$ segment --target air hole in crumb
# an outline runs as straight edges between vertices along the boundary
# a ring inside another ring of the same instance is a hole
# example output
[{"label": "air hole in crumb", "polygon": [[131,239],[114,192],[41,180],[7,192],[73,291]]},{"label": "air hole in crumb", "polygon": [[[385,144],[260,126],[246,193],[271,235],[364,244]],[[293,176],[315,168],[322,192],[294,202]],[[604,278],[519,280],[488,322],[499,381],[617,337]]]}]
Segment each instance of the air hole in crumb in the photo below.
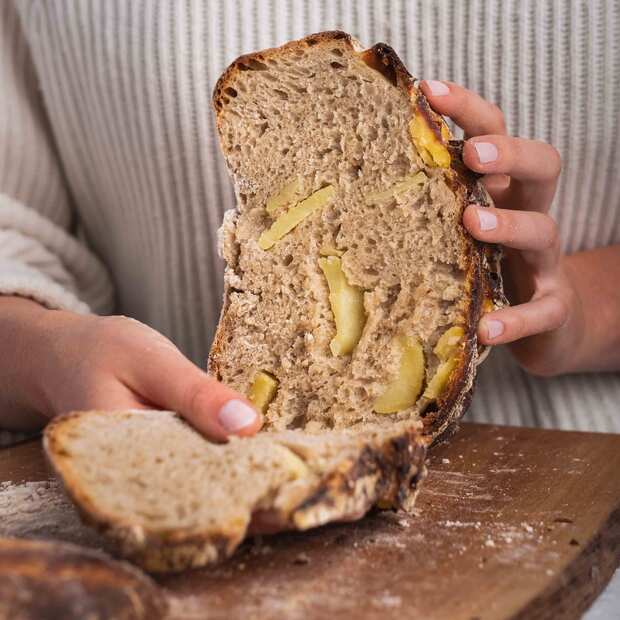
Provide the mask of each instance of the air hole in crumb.
[{"label": "air hole in crumb", "polygon": [[259,137],[262,137],[267,129],[268,127],[268,123],[266,122],[260,125],[258,129],[259,133]]},{"label": "air hole in crumb", "polygon": [[354,391],[356,396],[360,399],[363,399],[367,397],[367,391],[365,388],[361,387],[356,387]]},{"label": "air hole in crumb", "polygon": [[346,67],[343,64],[336,61],[332,61],[330,64],[330,66],[334,69],[343,69]]},{"label": "air hole in crumb", "polygon": [[425,417],[432,413],[436,413],[439,410],[438,403],[435,401],[428,405],[425,411],[423,412],[422,417]]},{"label": "air hole in crumb", "polygon": [[303,428],[306,424],[307,419],[305,413],[303,413],[296,416],[287,426],[288,429],[298,429]]},{"label": "air hole in crumb", "polygon": [[281,150],[281,154],[283,155],[287,155],[289,153],[290,149],[288,148],[284,148]]},{"label": "air hole in crumb", "polygon": [[374,268],[367,268],[363,271],[365,271],[365,273],[371,276],[377,276],[379,275],[378,271]]},{"label": "air hole in crumb", "polygon": [[279,89],[273,89],[273,91],[280,99],[284,100],[288,100],[288,95],[286,92]]},{"label": "air hole in crumb", "polygon": [[241,71],[264,71],[268,70],[268,66],[266,64],[259,61],[255,59],[249,59],[244,63],[240,63],[238,66]]},{"label": "air hole in crumb", "polygon": [[238,96],[237,90],[231,87],[226,87],[224,90],[225,93],[234,98]]},{"label": "air hole in crumb", "polygon": [[293,260],[293,256],[289,254],[284,257],[282,262],[285,266],[289,266],[292,262]]},{"label": "air hole in crumb", "polygon": [[310,38],[306,40],[307,45],[309,46],[313,46],[318,44],[319,42],[318,40],[313,38]]},{"label": "air hole in crumb", "polygon": [[340,57],[344,56],[343,55],[343,53],[341,49],[337,48],[334,48],[329,51],[335,56]]}]

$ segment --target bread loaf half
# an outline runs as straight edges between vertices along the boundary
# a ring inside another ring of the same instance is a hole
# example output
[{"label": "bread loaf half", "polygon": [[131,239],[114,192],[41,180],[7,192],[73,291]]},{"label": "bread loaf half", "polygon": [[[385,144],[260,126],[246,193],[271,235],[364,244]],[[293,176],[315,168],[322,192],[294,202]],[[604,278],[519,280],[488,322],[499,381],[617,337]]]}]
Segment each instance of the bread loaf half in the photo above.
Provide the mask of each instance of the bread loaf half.
[{"label": "bread loaf half", "polygon": [[372,505],[410,509],[423,476],[425,447],[462,415],[470,398],[479,354],[475,329],[482,311],[503,303],[496,254],[467,235],[461,224],[462,210],[471,201],[488,205],[487,194],[461,163],[460,144],[451,140],[447,125],[434,113],[393,51],[382,43],[365,52],[345,33],[329,31],[236,60],[219,80],[213,95],[221,144],[236,186],[238,209],[226,215],[220,242],[226,263],[224,307],[209,361],[209,371],[246,395],[265,413],[266,427],[255,437],[217,445],[207,442],[172,412],[84,412],[62,417],[49,424],[44,437],[47,454],[85,518],[116,540],[120,553],[154,572],[206,565],[230,555],[248,533],[310,528],[330,521],[359,519]]},{"label": "bread loaf half", "polygon": [[226,263],[224,307],[209,362],[210,371],[223,381],[254,398],[265,411],[268,430],[302,428],[307,431],[378,426],[388,428],[397,421],[422,420],[427,437],[436,437],[463,413],[469,401],[479,354],[475,331],[482,312],[502,303],[497,261],[491,249],[473,240],[460,223],[468,202],[489,205],[489,197],[473,175],[462,166],[461,143],[454,142],[443,119],[434,112],[393,50],[382,43],[363,51],[349,35],[341,32],[325,32],[273,49],[240,58],[229,67],[216,86],[214,100],[221,145],[235,183],[239,208],[226,216],[220,241]]}]

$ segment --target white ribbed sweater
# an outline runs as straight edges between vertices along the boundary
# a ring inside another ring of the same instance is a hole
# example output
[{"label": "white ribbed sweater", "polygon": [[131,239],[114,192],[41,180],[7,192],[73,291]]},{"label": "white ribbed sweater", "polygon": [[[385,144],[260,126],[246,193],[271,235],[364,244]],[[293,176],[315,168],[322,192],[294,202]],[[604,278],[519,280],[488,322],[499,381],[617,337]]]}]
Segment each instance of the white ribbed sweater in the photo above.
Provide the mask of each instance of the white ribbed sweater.
[{"label": "white ribbed sweater", "polygon": [[[219,311],[223,268],[216,252],[215,235],[223,212],[234,205],[233,191],[218,148],[210,102],[211,91],[219,74],[237,55],[325,29],[344,29],[368,44],[381,40],[391,44],[417,77],[451,79],[473,89],[503,107],[511,134],[548,140],[560,150],[565,164],[553,213],[557,217],[567,252],[620,242],[620,172],[618,163],[620,92],[620,2],[515,0],[428,1],[386,0],[365,1],[207,0],[2,0],[0,10],[0,292],[28,295],[48,305],[83,312],[120,312],[146,322],[170,337],[193,360],[204,363]],[[503,351],[496,351],[483,367],[470,418],[505,423],[620,431],[620,375],[584,375],[545,380],[528,377]],[[2,350],[0,364],[11,357]]]}]

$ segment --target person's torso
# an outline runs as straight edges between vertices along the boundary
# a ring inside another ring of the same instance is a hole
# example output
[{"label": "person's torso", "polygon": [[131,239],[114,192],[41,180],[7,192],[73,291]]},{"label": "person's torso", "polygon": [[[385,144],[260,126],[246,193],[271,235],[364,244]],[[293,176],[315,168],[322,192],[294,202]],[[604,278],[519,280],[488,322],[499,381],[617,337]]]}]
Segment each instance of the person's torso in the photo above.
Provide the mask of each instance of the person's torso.
[{"label": "person's torso", "polygon": [[[204,362],[219,312],[223,266],[217,257],[216,234],[224,210],[234,207],[233,191],[218,146],[210,100],[217,77],[236,56],[322,30],[342,29],[358,37],[365,46],[382,40],[393,46],[415,77],[456,80],[502,107],[510,134],[549,141],[561,151],[564,165],[553,213],[558,220],[565,248],[570,251],[620,242],[620,176],[618,168],[620,89],[620,3],[613,1],[451,1],[369,0],[365,1],[207,0],[94,0],[36,1],[18,3],[50,118],[50,122],[85,237],[110,270],[116,287],[118,311],[145,321],[172,338],[194,361]],[[559,379],[545,382],[527,376],[502,352],[485,364],[473,410],[474,418],[547,425],[620,429],[620,420],[585,422],[578,417],[584,406],[620,401],[619,375]]]}]

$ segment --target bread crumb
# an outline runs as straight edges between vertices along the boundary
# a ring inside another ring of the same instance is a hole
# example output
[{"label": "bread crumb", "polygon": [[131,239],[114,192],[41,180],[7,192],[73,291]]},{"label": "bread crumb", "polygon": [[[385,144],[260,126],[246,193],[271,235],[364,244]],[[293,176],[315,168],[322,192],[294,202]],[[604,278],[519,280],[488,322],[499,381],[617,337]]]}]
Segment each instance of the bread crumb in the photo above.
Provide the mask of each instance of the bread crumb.
[{"label": "bread crumb", "polygon": [[485,542],[485,546],[490,547],[496,547],[495,543],[492,538],[488,538]]},{"label": "bread crumb", "polygon": [[451,461],[447,458],[442,458],[441,460],[442,464],[450,464]]}]

